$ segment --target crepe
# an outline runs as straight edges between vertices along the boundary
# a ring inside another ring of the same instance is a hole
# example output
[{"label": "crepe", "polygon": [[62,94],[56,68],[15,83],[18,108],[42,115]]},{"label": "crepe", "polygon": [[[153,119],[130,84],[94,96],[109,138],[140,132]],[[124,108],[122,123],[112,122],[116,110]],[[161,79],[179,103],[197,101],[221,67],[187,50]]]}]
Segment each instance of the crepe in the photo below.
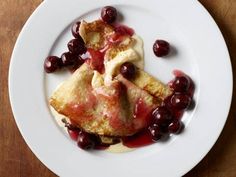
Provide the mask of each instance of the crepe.
[{"label": "crepe", "polygon": [[[105,136],[129,136],[134,134],[148,126],[151,112],[155,107],[159,105],[159,101],[147,91],[140,88],[120,75],[117,76],[109,86],[101,85],[94,87],[91,85],[94,72],[85,62],[79,69],[75,71],[71,77],[59,86],[50,98],[50,105],[59,113],[69,118],[75,124],[82,129],[87,132]],[[166,92],[167,87],[158,81],[148,80],[153,82],[146,85],[156,85],[160,91],[159,95]],[[152,88],[151,86],[146,88]],[[162,99],[162,95],[161,97],[158,99]]]},{"label": "crepe", "polygon": [[[113,137],[130,136],[146,128],[149,124],[152,111],[172,92],[170,88],[144,71],[143,70],[143,44],[141,39],[133,35],[122,35],[117,38],[114,27],[99,20],[89,23],[82,21],[80,27],[80,34],[84,41],[88,51],[94,51],[99,53],[104,52],[104,57],[102,65],[104,65],[104,73],[94,70],[90,62],[97,58],[90,58],[65,81],[55,90],[49,100],[50,105],[59,113],[66,117],[76,126],[87,132],[101,136],[104,141],[111,142],[113,140],[106,137]],[[137,68],[134,80],[128,80],[119,73],[119,69],[124,62],[132,62]],[[115,39],[119,41],[111,41]]]}]

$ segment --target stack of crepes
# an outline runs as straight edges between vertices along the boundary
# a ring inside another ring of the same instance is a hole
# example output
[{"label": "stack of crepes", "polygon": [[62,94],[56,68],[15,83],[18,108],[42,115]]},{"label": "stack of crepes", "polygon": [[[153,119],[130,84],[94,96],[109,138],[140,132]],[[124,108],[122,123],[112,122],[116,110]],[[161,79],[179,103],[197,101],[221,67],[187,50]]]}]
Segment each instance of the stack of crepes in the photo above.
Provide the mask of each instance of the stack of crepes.
[{"label": "stack of crepes", "polygon": [[[99,20],[89,23],[82,21],[80,28],[80,34],[84,41],[88,50],[86,62],[79,68],[65,81],[54,91],[49,101],[51,106],[59,113],[65,116],[69,121],[83,130],[89,133],[95,134],[102,137],[116,137],[131,136],[147,127],[150,121],[152,111],[172,92],[170,88],[162,83],[158,80],[143,71],[143,42],[136,34],[117,33],[117,28]],[[121,65],[126,62],[132,62],[137,68],[135,78],[128,80],[121,75],[119,71]],[[103,68],[102,72],[96,71],[96,63],[101,62],[88,51],[103,52],[102,64]]]}]

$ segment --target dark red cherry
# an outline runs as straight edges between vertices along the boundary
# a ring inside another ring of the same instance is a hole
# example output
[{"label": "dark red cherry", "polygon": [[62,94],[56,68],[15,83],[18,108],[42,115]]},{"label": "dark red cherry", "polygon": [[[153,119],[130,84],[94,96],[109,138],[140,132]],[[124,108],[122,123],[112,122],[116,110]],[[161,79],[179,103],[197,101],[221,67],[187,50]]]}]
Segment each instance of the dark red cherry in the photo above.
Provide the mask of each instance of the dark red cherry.
[{"label": "dark red cherry", "polygon": [[156,40],[153,46],[153,50],[154,54],[158,57],[162,57],[168,55],[170,48],[170,46],[168,42],[164,40]]},{"label": "dark red cherry", "polygon": [[75,65],[77,63],[78,57],[77,55],[73,54],[70,52],[67,52],[63,53],[61,57],[62,65],[65,67],[71,66],[70,67]]},{"label": "dark red cherry", "polygon": [[78,136],[77,143],[79,147],[85,150],[92,149],[94,148],[96,143],[95,144],[95,139],[93,135],[90,134],[83,131],[81,131]]},{"label": "dark red cherry", "polygon": [[84,60],[79,56],[78,55],[77,59],[72,67],[70,68],[73,73],[76,69],[77,69],[83,64],[85,60]]},{"label": "dark red cherry", "polygon": [[131,79],[135,77],[136,70],[136,66],[132,63],[130,62],[126,62],[122,64],[120,68],[120,72],[123,76],[124,77],[127,79]]},{"label": "dark red cherry", "polygon": [[170,133],[173,133],[178,134],[182,128],[182,122],[177,119],[175,119],[169,124],[168,129]]},{"label": "dark red cherry", "polygon": [[115,8],[111,6],[105,6],[107,7],[103,7],[101,11],[101,17],[104,22],[109,23],[113,23],[116,19],[117,15],[117,11],[116,8]]},{"label": "dark red cherry", "polygon": [[187,94],[180,93],[176,93],[171,97],[170,104],[175,108],[181,110],[188,108],[188,107],[190,104],[192,100],[191,99]]},{"label": "dark red cherry", "polygon": [[148,128],[150,133],[152,137],[153,142],[154,141],[157,141],[162,138],[163,135],[161,129],[159,125],[155,124],[152,125],[148,127],[150,128]]},{"label": "dark red cherry", "polygon": [[158,107],[153,111],[152,116],[152,122],[155,124],[157,124],[162,127],[167,127],[169,125],[173,118],[171,113],[166,107],[162,106],[160,107]]},{"label": "dark red cherry", "polygon": [[188,90],[190,86],[190,82],[191,84],[190,78],[186,76],[180,76],[176,77],[171,85],[171,88],[173,88],[175,92],[184,92],[188,91]]},{"label": "dark red cherry", "polygon": [[71,29],[72,33],[73,36],[78,39],[83,43],[84,43],[84,42],[82,38],[79,33],[79,30],[81,22],[79,20],[78,22],[74,23]]},{"label": "dark red cherry", "polygon": [[77,39],[72,39],[67,45],[70,52],[74,54],[81,55],[85,53],[86,53],[87,49],[84,44],[84,43],[80,41],[82,40]]},{"label": "dark red cherry", "polygon": [[50,56],[46,58],[44,62],[44,69],[47,73],[51,73],[54,72],[60,68],[62,63],[61,64],[61,59],[58,57],[54,56]]}]

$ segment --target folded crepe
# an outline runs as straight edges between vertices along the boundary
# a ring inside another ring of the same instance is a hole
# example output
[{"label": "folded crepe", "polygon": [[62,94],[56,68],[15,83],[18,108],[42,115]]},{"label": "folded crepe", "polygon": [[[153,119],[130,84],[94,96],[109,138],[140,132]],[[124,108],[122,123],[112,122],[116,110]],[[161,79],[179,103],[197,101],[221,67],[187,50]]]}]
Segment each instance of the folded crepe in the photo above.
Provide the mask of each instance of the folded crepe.
[{"label": "folded crepe", "polygon": [[156,80],[142,70],[132,82],[126,79],[121,75],[116,76],[109,85],[104,85],[101,80],[100,84],[92,84],[92,80],[95,72],[86,63],[76,70],[70,78],[60,85],[52,95],[49,102],[52,107],[59,113],[65,116],[71,120],[71,122],[85,131],[91,133],[104,136],[130,136],[147,127],[150,121],[150,115],[153,109],[160,104],[161,99],[162,100],[171,93],[170,89],[159,81]]}]

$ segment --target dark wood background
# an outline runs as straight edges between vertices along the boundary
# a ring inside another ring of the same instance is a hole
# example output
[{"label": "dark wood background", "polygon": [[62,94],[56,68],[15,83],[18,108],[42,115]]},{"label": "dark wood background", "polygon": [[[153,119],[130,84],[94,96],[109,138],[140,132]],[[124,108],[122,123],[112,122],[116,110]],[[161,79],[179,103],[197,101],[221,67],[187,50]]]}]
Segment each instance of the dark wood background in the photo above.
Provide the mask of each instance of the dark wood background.
[{"label": "dark wood background", "polygon": [[[41,2],[41,0],[0,0],[0,86],[1,90],[0,95],[0,177],[55,177],[56,175],[45,167],[35,156],[27,146],[19,132],[13,117],[9,101],[8,92],[8,71],[11,54],[17,37],[24,24],[33,11]],[[226,125],[220,137],[215,145],[205,158],[192,170],[184,177],[236,177],[236,99],[233,98],[231,109]],[[234,75],[236,72],[236,0],[199,0],[209,11],[219,26],[225,38],[230,52]],[[233,97],[235,97],[236,91],[234,87],[234,93]]]}]

